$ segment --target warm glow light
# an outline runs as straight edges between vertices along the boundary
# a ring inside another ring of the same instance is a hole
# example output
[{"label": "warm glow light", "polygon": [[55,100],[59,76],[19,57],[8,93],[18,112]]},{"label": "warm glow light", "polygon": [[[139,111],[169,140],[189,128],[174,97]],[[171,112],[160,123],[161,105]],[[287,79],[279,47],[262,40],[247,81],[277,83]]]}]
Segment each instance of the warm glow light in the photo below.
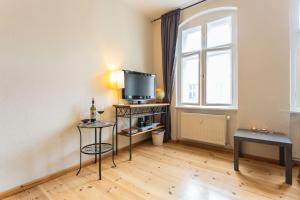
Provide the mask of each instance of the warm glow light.
[{"label": "warm glow light", "polygon": [[117,71],[113,71],[111,74],[110,79],[111,85],[112,85],[114,89],[120,89],[124,88],[124,72],[119,70]]}]

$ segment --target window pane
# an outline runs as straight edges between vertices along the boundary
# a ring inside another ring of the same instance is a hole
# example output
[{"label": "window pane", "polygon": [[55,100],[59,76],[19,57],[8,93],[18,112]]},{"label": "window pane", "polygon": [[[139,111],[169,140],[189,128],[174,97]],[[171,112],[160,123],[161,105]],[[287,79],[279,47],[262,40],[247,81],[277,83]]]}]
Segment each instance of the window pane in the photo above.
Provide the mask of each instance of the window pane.
[{"label": "window pane", "polygon": [[299,5],[298,10],[298,14],[297,12],[298,16],[298,29],[300,29],[300,2],[299,4],[298,7]]},{"label": "window pane", "polygon": [[193,28],[192,28],[182,31],[182,52],[184,53],[188,52],[197,51],[201,49],[201,27],[195,27]]},{"label": "window pane", "polygon": [[181,102],[184,103],[198,103],[199,101],[199,56],[197,55],[193,55],[191,56],[185,57],[182,59],[181,72]]},{"label": "window pane", "polygon": [[206,80],[206,104],[232,104],[232,54],[231,50],[225,50],[221,51],[207,52],[207,59]]},{"label": "window pane", "polygon": [[207,24],[207,47],[209,48],[218,46],[232,43],[232,19],[231,17],[227,17],[219,20],[214,21]]},{"label": "window pane", "polygon": [[297,46],[294,54],[293,54],[295,58],[294,64],[295,64],[294,74],[293,78],[295,79],[295,92],[294,90],[295,95],[295,99],[294,103],[297,108],[300,108],[300,86],[299,82],[300,78],[300,54],[299,56],[300,48],[300,34],[298,34],[297,37]]}]

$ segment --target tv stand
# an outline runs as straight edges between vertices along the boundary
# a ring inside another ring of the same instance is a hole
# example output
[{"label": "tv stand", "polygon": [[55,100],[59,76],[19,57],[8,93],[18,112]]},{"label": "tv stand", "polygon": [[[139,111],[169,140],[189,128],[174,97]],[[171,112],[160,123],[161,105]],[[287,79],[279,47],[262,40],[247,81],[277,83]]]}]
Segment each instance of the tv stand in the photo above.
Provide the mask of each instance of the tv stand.
[{"label": "tv stand", "polygon": [[[160,129],[166,127],[162,124],[160,124],[147,130],[133,131],[134,127],[132,127],[132,124],[133,118],[136,118],[148,116],[152,117],[152,123],[156,122],[155,121],[155,116],[157,115],[164,116],[166,120],[169,109],[170,104],[166,103],[155,103],[153,104],[138,104],[118,105],[114,105],[114,106],[116,110],[115,114],[116,124],[116,156],[118,153],[118,137],[119,135],[127,137],[129,137],[129,160],[132,160],[132,137],[153,131],[154,130]],[[127,132],[122,131],[118,132],[119,120],[119,118],[124,118],[129,120],[129,128]]]}]

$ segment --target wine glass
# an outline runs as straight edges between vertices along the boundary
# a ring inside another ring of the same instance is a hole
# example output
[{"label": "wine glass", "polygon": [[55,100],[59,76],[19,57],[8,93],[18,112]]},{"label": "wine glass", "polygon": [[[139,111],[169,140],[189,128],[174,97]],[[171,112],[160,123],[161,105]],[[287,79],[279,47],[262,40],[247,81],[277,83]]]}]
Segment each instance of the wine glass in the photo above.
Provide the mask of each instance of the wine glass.
[{"label": "wine glass", "polygon": [[[103,115],[104,111],[104,106],[100,106],[98,111],[97,112],[99,115],[100,117],[102,113]],[[99,121],[102,121],[100,119],[99,117]]]}]

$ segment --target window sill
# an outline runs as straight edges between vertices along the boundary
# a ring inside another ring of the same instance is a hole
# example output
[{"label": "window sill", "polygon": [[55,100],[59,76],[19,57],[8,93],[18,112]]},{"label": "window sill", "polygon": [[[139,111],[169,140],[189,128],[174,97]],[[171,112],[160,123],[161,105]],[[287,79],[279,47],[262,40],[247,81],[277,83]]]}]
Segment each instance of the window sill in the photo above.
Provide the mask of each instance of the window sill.
[{"label": "window sill", "polygon": [[291,108],[290,113],[291,114],[300,114],[300,108]]},{"label": "window sill", "polygon": [[234,106],[201,106],[185,105],[178,105],[174,108],[179,109],[186,109],[203,110],[213,110],[230,111],[237,111],[238,109],[238,107]]}]

